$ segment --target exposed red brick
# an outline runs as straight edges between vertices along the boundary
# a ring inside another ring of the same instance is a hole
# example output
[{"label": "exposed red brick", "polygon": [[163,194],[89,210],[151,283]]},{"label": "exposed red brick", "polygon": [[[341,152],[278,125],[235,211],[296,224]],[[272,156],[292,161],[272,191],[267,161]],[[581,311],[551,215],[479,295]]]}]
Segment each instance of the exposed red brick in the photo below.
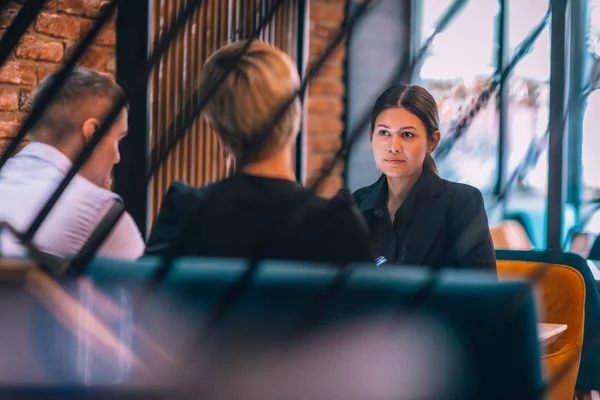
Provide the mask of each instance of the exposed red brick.
[{"label": "exposed red brick", "polygon": [[47,0],[44,6],[44,9],[53,10],[57,10],[58,0]]},{"label": "exposed red brick", "polygon": [[[340,188],[344,186],[342,175],[344,168],[343,162],[339,162],[334,169],[328,176],[320,186],[318,192],[321,196],[331,198],[339,191]],[[317,178],[324,173],[326,167],[330,165],[333,153],[333,152],[329,155],[312,155],[307,158],[307,174],[308,172],[307,184],[312,185],[316,182]]]},{"label": "exposed red brick", "polygon": [[42,81],[46,76],[53,72],[57,70],[60,66],[59,64],[40,64],[42,63],[38,64],[36,74],[38,83]]},{"label": "exposed red brick", "polygon": [[59,37],[70,39],[78,39],[80,35],[80,27],[81,25],[80,20],[73,16],[48,13],[44,12],[39,14],[35,24],[35,28],[37,32]]},{"label": "exposed red brick", "polygon": [[340,173],[332,173],[324,182],[320,187],[318,192],[320,196],[327,198],[333,198],[339,191],[344,185],[343,179]]},{"label": "exposed red brick", "polygon": [[332,2],[328,0],[324,0],[320,1],[313,0],[310,4],[310,16],[312,20],[328,21],[343,22],[345,15],[345,4],[337,2]]},{"label": "exposed red brick", "polygon": [[[309,64],[312,64],[317,59],[321,57],[324,53],[329,44],[329,41],[323,39],[317,38],[310,41],[312,42],[309,48]],[[341,42],[336,48],[327,58],[327,62],[330,63],[342,62],[346,56],[346,48],[345,43]]]},{"label": "exposed red brick", "polygon": [[312,81],[309,85],[309,95],[331,95],[340,98],[344,95],[345,91],[344,83],[342,82],[341,77],[318,77]]},{"label": "exposed red brick", "polygon": [[58,62],[62,60],[64,55],[64,44],[60,41],[46,39],[40,36],[29,35],[25,35],[21,40],[16,50],[16,55],[17,57],[41,61],[45,61]]},{"label": "exposed red brick", "polygon": [[35,72],[35,67],[30,63],[19,61],[7,61],[0,69],[0,82],[17,84],[30,85],[35,84],[36,77]]},{"label": "exposed red brick", "polygon": [[343,131],[344,125],[339,118],[332,118],[327,116],[311,115],[308,121],[307,127],[309,134],[323,134],[340,133]]},{"label": "exposed red brick", "polygon": [[19,109],[19,88],[14,86],[2,85],[0,88],[0,111],[15,111]]},{"label": "exposed red brick", "polygon": [[17,119],[12,119],[14,120],[4,121],[0,121],[0,138],[7,138],[11,137],[15,134],[19,127],[21,122]]},{"label": "exposed red brick", "polygon": [[308,143],[313,153],[323,153],[330,154],[340,149],[342,144],[341,134],[337,134],[332,136],[328,135],[318,136],[313,134],[309,138]]},{"label": "exposed red brick", "polygon": [[324,96],[314,95],[309,97],[308,102],[308,111],[310,115],[323,114],[330,116],[334,116],[336,117],[341,116],[344,110],[344,107],[342,99],[331,96]]},{"label": "exposed red brick", "polygon": [[[94,46],[90,46],[80,61],[80,64],[85,67],[98,71],[114,72],[114,61],[115,57],[114,48],[109,48]],[[67,56],[71,54],[76,44],[72,43],[67,46]]]},{"label": "exposed red brick", "polygon": [[115,58],[114,53],[113,51],[111,59],[108,62],[105,67],[106,71],[113,73],[116,73],[116,56]]},{"label": "exposed red brick", "polygon": [[[7,148],[10,143],[10,139],[8,138],[0,138],[0,154],[3,154],[6,148]],[[23,140],[19,145],[18,150],[17,148],[16,152],[11,155],[12,156],[20,151],[24,147],[29,143],[29,140]]]},{"label": "exposed red brick", "polygon": [[322,24],[315,24],[310,26],[310,34],[312,38],[327,40],[327,41],[332,40],[339,29],[339,26],[335,25],[331,26],[326,26]]},{"label": "exposed red brick", "polygon": [[[320,69],[319,76],[310,83],[308,95],[307,146],[307,170],[309,183],[319,175],[341,145],[341,135],[344,129],[344,124],[341,118],[344,112],[345,81],[344,76],[344,62],[346,55],[346,44],[344,39]],[[330,42],[339,30],[344,18],[346,2],[342,0],[311,0],[310,5],[309,42],[308,61],[309,67],[323,54]],[[338,165],[325,181],[318,192],[325,197],[332,197],[343,185],[343,165]]]},{"label": "exposed red brick", "polygon": [[[112,21],[108,22],[97,35],[95,41],[96,45],[107,46],[116,46],[116,35],[115,18],[113,17]],[[94,22],[95,21],[85,19],[81,21],[80,36],[83,37],[90,29]]]},{"label": "exposed red brick", "polygon": [[59,0],[58,5],[58,10],[62,12],[75,15],[79,15],[89,17],[95,17],[99,13],[103,6],[107,2],[104,0]]},{"label": "exposed red brick", "polygon": [[344,72],[344,67],[343,63],[339,61],[331,62],[326,63],[321,67],[320,71],[319,76],[326,77],[333,77],[337,79],[343,79],[345,71]]},{"label": "exposed red brick", "polygon": [[19,10],[17,7],[10,7],[0,11],[0,28],[5,28],[9,27],[17,14]]}]

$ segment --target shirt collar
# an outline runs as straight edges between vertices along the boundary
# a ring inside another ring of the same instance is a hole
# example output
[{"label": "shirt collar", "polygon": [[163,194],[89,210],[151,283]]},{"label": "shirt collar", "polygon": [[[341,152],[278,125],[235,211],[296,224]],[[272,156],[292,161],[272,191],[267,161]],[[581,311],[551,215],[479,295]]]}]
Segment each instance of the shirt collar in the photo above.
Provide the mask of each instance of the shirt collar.
[{"label": "shirt collar", "polygon": [[[388,185],[386,176],[383,173],[377,181],[376,181],[370,194],[360,205],[360,211],[371,211],[376,215],[382,217],[386,216],[387,212],[387,205]],[[415,183],[409,194],[397,211],[395,216],[400,216],[411,220],[414,216],[420,192],[429,192],[425,188],[431,180],[429,174],[435,174],[425,165],[419,177]]]},{"label": "shirt collar", "polygon": [[71,160],[63,153],[54,147],[40,142],[32,142],[23,148],[15,157],[34,157],[50,163],[62,172],[65,173],[71,168],[72,164]]}]

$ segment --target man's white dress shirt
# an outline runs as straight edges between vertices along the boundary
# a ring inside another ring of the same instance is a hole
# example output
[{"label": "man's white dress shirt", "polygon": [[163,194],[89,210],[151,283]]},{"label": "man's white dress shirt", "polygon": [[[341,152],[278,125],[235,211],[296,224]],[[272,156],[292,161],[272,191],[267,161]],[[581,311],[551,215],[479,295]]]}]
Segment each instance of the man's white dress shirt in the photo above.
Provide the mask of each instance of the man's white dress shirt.
[{"label": "man's white dress shirt", "polygon": [[[30,143],[0,170],[0,221],[7,221],[20,231],[24,232],[61,181],[72,164],[66,156],[54,147],[40,143]],[[117,198],[116,194],[97,186],[78,174],[71,182],[34,237],[34,243],[45,252],[64,257],[76,254],[84,244]],[[139,231],[130,215],[124,213],[98,252],[98,256],[125,259],[136,259],[143,254],[145,246]],[[21,256],[25,254],[25,250],[11,234],[3,230],[0,234],[0,254],[7,256]]]}]

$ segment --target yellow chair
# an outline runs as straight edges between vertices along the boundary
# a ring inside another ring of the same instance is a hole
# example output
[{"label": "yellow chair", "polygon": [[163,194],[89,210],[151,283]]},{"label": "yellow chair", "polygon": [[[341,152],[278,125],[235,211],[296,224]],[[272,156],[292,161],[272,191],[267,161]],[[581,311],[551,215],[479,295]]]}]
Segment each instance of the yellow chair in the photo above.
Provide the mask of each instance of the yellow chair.
[{"label": "yellow chair", "polygon": [[548,270],[537,282],[535,286],[536,300],[539,322],[562,324],[567,324],[567,330],[563,333],[552,343],[543,350],[545,354],[542,358],[546,379],[552,379],[564,364],[576,356],[577,361],[554,387],[547,398],[558,400],[572,399],[576,383],[583,340],[584,324],[585,289],[583,277],[577,270],[567,266],[532,262],[497,260],[497,267],[499,280],[530,279],[542,268],[549,266]]},{"label": "yellow chair", "polygon": [[491,227],[490,230],[495,249],[512,250],[530,250],[534,248],[525,230],[521,224],[515,221],[507,220],[498,225]]}]

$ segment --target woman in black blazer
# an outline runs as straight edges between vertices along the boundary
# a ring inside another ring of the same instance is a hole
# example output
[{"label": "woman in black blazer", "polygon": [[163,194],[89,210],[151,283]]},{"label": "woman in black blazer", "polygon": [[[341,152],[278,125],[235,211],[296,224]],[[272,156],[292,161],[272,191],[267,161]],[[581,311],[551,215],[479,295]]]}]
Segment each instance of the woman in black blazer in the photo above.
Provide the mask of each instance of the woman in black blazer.
[{"label": "woman in black blazer", "polygon": [[355,191],[354,198],[369,227],[372,247],[378,259],[378,263],[447,267],[496,269],[495,255],[482,195],[479,190],[471,186],[447,181],[439,177],[435,163],[431,155],[440,140],[438,107],[436,101],[428,91],[419,86],[396,85],[386,90],[377,100],[372,111],[370,132],[374,158],[382,176],[373,184]]}]

